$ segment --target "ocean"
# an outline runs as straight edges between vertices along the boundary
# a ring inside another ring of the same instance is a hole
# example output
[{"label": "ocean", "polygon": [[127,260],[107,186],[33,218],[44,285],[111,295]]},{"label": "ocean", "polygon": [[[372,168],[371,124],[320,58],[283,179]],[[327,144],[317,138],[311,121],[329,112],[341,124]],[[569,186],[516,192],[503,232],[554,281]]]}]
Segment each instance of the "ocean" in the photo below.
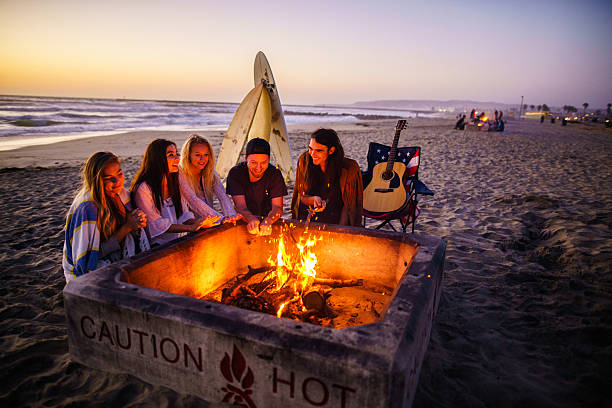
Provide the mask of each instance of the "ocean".
[{"label": "ocean", "polygon": [[[143,100],[82,98],[26,96],[0,96],[0,150],[10,150],[31,145],[45,144],[79,138],[138,130],[200,131],[205,130],[226,130],[239,104],[235,103],[185,101]],[[338,121],[356,121],[362,119],[415,117],[417,113],[406,110],[333,106],[283,105],[286,124]],[[437,115],[437,113],[419,115],[424,117]]]}]

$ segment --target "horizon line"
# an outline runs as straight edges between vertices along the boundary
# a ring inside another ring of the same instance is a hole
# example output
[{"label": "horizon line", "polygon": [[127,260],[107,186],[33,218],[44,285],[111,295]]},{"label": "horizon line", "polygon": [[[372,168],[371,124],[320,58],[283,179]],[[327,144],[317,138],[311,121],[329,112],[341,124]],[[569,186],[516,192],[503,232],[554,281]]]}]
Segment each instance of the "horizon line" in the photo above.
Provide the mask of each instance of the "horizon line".
[{"label": "horizon line", "polygon": [[[481,101],[469,99],[374,99],[372,100],[365,100],[355,101],[351,103],[333,103],[303,104],[289,103],[281,105],[288,106],[301,106],[324,107],[354,107],[359,108],[358,104],[387,102],[391,103],[396,102],[413,102],[462,103],[493,104],[506,105],[509,107],[519,107],[521,103],[512,103],[493,101]],[[110,97],[88,96],[65,96],[49,95],[19,94],[0,94],[0,97],[41,97],[63,99],[89,99],[119,101],[150,101],[159,102],[182,103],[215,104],[239,105],[242,101],[236,102],[174,99],[152,99],[132,97]],[[418,109],[396,108],[391,107],[387,109],[407,111],[412,111],[427,112]],[[550,104],[551,107],[563,108],[564,105],[556,105]],[[526,104],[536,106],[543,104]],[[577,106],[584,106],[582,104]],[[379,107],[377,109],[384,109]]]}]

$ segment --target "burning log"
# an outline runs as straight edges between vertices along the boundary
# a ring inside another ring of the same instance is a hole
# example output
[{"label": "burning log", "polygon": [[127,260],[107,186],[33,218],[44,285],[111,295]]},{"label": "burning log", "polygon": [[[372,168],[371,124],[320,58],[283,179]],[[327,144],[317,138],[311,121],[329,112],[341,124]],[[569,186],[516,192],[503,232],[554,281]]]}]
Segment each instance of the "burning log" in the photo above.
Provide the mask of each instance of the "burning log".
[{"label": "burning log", "polygon": [[247,287],[242,287],[241,290],[243,293],[235,298],[228,301],[228,304],[239,307],[244,309],[256,311],[266,313],[274,313],[275,310],[273,305],[272,305],[263,298],[251,295]]},{"label": "burning log", "polygon": [[229,303],[238,296],[240,289],[243,288],[246,283],[252,277],[258,274],[271,271],[275,269],[269,266],[258,268],[253,268],[249,265],[249,271],[243,275],[237,277],[235,282],[233,283],[231,287],[222,290],[222,294],[221,303]]},{"label": "burning log", "polygon": [[[310,321],[331,318],[337,316],[327,303],[327,299],[332,295],[330,290],[325,291],[320,287],[336,288],[358,286],[363,286],[363,279],[352,279],[348,280],[312,277],[308,285],[310,288],[300,295],[293,283],[299,278],[294,269],[289,269],[283,265],[277,267],[269,266],[254,268],[249,265],[246,273],[236,277],[232,283],[221,291],[221,302],[227,304],[250,310],[287,317],[303,321]],[[286,278],[279,281],[279,274]],[[261,274],[265,274],[260,279],[256,276]]]},{"label": "burning log", "polygon": [[305,307],[310,310],[314,310],[318,312],[322,312],[326,305],[326,296],[318,291],[310,291],[302,296],[302,301]]},{"label": "burning log", "polygon": [[358,286],[363,286],[363,279],[345,280],[334,279],[318,278],[314,278],[314,284],[329,286],[335,288],[343,287]]},{"label": "burning log", "polygon": [[327,301],[332,295],[331,290],[324,291],[320,289],[321,290],[314,290],[307,293],[302,296],[302,302],[307,311],[299,316],[300,320],[305,321],[312,321],[316,318],[320,322],[324,319],[329,319],[339,316],[336,312],[329,307]]}]

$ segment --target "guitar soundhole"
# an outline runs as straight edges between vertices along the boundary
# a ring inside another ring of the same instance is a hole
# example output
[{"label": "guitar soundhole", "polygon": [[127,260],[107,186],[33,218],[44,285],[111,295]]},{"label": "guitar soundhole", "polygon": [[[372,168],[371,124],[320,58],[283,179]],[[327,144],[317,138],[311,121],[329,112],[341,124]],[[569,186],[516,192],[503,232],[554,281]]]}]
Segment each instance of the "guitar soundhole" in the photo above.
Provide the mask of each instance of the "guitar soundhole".
[{"label": "guitar soundhole", "polygon": [[390,171],[386,171],[382,173],[382,178],[385,180],[389,180],[394,177],[394,172]]}]

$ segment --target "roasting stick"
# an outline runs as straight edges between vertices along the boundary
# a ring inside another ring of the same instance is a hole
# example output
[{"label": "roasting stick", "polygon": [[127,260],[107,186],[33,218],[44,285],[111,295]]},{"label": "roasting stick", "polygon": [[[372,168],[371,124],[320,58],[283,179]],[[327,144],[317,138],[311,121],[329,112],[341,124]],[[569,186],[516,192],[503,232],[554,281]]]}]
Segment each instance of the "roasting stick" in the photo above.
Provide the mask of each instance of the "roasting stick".
[{"label": "roasting stick", "polygon": [[304,233],[307,231],[312,217],[315,212],[315,208],[311,206],[309,206],[308,210],[308,214],[305,225]]},{"label": "roasting stick", "polygon": [[304,233],[308,230],[311,219],[314,214],[314,213],[323,211],[326,208],[327,200],[323,200],[322,205],[319,207],[309,206],[308,209],[308,214],[305,225]]}]

